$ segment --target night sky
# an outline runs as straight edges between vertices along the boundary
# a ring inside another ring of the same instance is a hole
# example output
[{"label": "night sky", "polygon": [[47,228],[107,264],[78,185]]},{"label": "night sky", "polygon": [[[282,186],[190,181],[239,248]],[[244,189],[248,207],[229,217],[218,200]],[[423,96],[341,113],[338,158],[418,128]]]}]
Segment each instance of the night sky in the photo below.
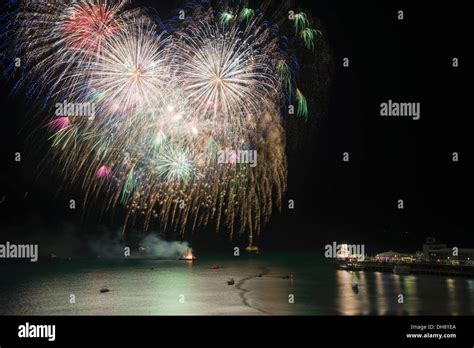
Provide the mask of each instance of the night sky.
[{"label": "night sky", "polygon": [[[299,1],[299,5],[318,19],[325,36],[320,51],[302,58],[302,85],[317,92],[308,96],[313,120],[301,126],[294,126],[288,136],[289,183],[286,198],[295,200],[295,209],[290,211],[285,203],[281,214],[276,211],[270,223],[263,231],[259,243],[264,249],[321,250],[320,246],[334,241],[364,244],[369,255],[390,249],[401,251],[414,251],[420,248],[425,237],[434,236],[450,245],[462,247],[474,247],[472,212],[472,199],[469,195],[468,171],[472,150],[467,144],[471,114],[472,55],[467,48],[472,45],[471,26],[472,3],[460,2],[448,7],[430,2],[381,2]],[[81,216],[81,208],[71,213],[67,205],[70,196],[80,197],[80,186],[67,193],[60,191],[61,177],[53,163],[42,163],[49,150],[42,126],[33,115],[31,103],[25,101],[24,95],[10,96],[11,85],[3,80],[0,85],[0,107],[2,118],[0,145],[2,169],[0,173],[0,198],[5,194],[5,201],[0,206],[0,221],[1,240],[28,240],[46,235],[60,239],[66,226],[97,233],[118,228],[122,219],[119,212],[100,217],[92,211],[88,216]],[[379,116],[380,104],[389,100],[421,103],[421,118],[418,122],[408,118],[383,118]],[[217,234],[211,229],[184,236],[197,248],[222,248],[239,243],[244,244],[245,240],[229,241],[224,230]],[[173,6],[156,5],[161,16],[166,19]],[[22,152],[22,163],[14,163],[14,153]],[[404,10],[405,20],[397,21],[397,10]],[[350,68],[342,68],[343,57],[350,58]],[[460,67],[452,68],[452,57],[459,57]],[[405,210],[397,209],[397,199],[404,199]],[[460,161],[453,164],[452,153],[459,152]],[[343,162],[343,152],[350,153],[350,163]],[[317,61],[317,57],[331,58],[330,62]],[[152,4],[152,1],[139,1],[138,4]]]}]

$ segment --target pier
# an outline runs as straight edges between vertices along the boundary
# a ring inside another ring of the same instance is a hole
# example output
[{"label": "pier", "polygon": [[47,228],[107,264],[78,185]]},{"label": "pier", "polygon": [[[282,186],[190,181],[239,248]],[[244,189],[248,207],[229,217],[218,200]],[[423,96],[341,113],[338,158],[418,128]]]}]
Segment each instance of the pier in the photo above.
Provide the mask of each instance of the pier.
[{"label": "pier", "polygon": [[468,265],[454,265],[442,263],[430,262],[388,262],[372,260],[363,261],[351,260],[343,260],[339,259],[337,262],[337,268],[342,270],[355,271],[370,271],[391,273],[395,273],[394,270],[395,266],[400,266],[409,270],[407,274],[425,274],[460,277],[474,277],[474,266]]}]

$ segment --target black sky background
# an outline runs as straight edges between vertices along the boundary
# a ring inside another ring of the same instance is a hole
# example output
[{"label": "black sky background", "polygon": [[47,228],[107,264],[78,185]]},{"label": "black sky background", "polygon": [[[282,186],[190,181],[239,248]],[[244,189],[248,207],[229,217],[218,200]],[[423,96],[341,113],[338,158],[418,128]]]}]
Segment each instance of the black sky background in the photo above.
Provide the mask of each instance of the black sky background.
[{"label": "black sky background", "polygon": [[[472,150],[468,143],[472,113],[472,54],[468,51],[472,44],[471,29],[472,2],[451,2],[444,5],[425,1],[410,2],[394,1],[297,1],[322,23],[334,66],[327,107],[297,140],[293,133],[288,141],[304,141],[289,157],[289,179],[286,200],[295,199],[295,210],[288,210],[286,203],[281,213],[275,213],[270,223],[262,232],[259,244],[266,249],[300,250],[314,248],[334,241],[365,244],[369,255],[384,250],[414,251],[420,248],[425,237],[434,236],[448,244],[463,247],[474,247],[471,188],[472,177],[468,173]],[[73,189],[70,194],[58,193],[61,182],[60,174],[51,166],[39,174],[39,164],[48,151],[48,144],[30,140],[31,108],[22,95],[10,96],[10,85],[3,80],[0,84],[0,111],[2,118],[0,133],[0,197],[7,196],[0,206],[0,242],[7,240],[20,240],[44,233],[60,238],[66,224],[93,233],[103,233],[104,226],[114,229],[122,217],[105,216],[100,224],[93,216],[82,220],[80,211],[71,212],[67,207],[70,196],[80,196],[80,188]],[[383,118],[379,116],[379,105],[388,100],[421,103],[421,120],[415,122],[409,118]],[[245,240],[229,241],[227,235],[209,230],[185,237],[197,248],[225,248]],[[138,1],[145,5],[155,4],[164,19],[174,7],[168,2]],[[451,66],[452,57],[460,57],[460,67],[455,69]],[[14,162],[14,154],[21,151],[24,159],[20,164]],[[460,153],[460,163],[453,163],[451,159],[453,151]],[[397,21],[397,13],[400,9],[405,11],[405,21]],[[350,57],[350,68],[342,68],[343,57]],[[405,210],[397,210],[397,199],[404,199]],[[350,163],[344,163],[341,156],[345,152],[350,153]]]}]

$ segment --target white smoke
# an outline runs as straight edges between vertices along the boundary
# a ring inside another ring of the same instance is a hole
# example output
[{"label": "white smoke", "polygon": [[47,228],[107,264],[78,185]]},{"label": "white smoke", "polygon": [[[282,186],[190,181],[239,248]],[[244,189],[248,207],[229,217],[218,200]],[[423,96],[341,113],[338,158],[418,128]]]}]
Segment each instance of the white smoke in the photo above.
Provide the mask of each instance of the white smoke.
[{"label": "white smoke", "polygon": [[188,242],[168,241],[164,240],[155,234],[151,234],[142,239],[141,243],[146,249],[147,255],[160,258],[174,258],[179,257],[184,255],[189,247]]},{"label": "white smoke", "polygon": [[[151,258],[174,259],[184,255],[189,247],[188,242],[168,241],[156,234],[149,234],[139,240],[132,246],[124,240],[124,235],[120,232],[115,234],[103,235],[99,238],[89,238],[88,243],[89,250],[97,256],[108,258],[123,258],[128,247],[130,250],[130,255],[126,257],[135,258]],[[139,251],[137,245],[146,248],[141,252]]]}]

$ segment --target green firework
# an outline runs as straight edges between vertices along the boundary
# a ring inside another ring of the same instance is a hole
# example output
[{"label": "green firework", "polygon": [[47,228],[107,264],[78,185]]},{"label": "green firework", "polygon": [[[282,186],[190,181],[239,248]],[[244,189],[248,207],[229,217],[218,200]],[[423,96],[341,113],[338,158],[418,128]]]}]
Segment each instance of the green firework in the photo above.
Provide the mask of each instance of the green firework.
[{"label": "green firework", "polygon": [[307,101],[305,97],[301,92],[299,89],[296,89],[297,113],[298,117],[303,117],[306,121],[308,117],[308,108]]},{"label": "green firework", "polygon": [[222,25],[225,26],[227,25],[233,20],[234,16],[229,12],[223,12],[220,16],[220,20]]},{"label": "green firework", "polygon": [[127,177],[123,186],[121,197],[121,202],[124,203],[129,194],[134,190],[135,184],[134,172],[132,169],[127,176]]},{"label": "green firework", "polygon": [[191,177],[194,170],[194,163],[188,151],[177,147],[167,146],[159,155],[156,161],[156,172],[164,179],[171,182],[174,181],[180,181],[187,182]]},{"label": "green firework", "polygon": [[241,12],[240,17],[242,21],[246,21],[247,22],[255,15],[255,11],[252,9],[248,8],[244,8]]},{"label": "green firework", "polygon": [[306,48],[310,49],[314,49],[315,45],[315,41],[318,35],[321,35],[321,31],[309,28],[305,28],[300,32],[300,36],[303,40],[306,47]]},{"label": "green firework", "polygon": [[277,69],[280,85],[285,87],[287,90],[288,95],[291,100],[293,89],[291,74],[291,70],[289,66],[285,60],[280,60],[277,64]]},{"label": "green firework", "polygon": [[303,30],[309,26],[309,22],[305,13],[301,12],[295,15],[295,24],[296,32],[301,32],[299,31]]}]

